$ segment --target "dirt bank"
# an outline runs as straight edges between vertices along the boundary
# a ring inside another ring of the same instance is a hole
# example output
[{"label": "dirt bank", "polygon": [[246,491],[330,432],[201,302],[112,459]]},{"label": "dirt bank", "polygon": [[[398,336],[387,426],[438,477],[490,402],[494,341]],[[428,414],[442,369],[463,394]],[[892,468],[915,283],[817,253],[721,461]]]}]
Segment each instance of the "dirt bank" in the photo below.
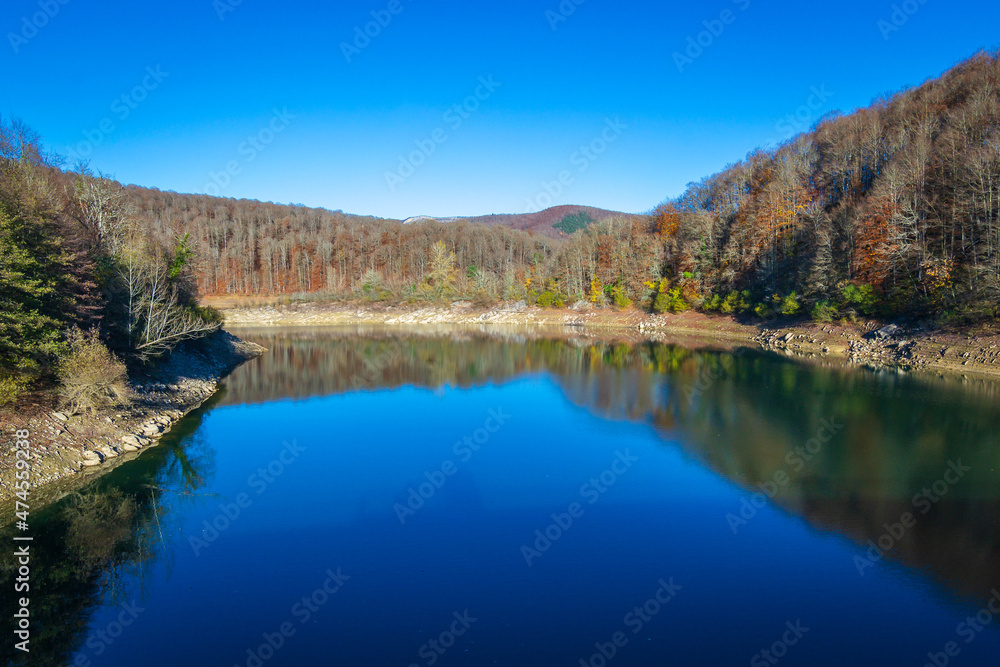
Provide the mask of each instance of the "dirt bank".
[{"label": "dirt bank", "polygon": [[938,373],[1000,377],[1000,331],[995,323],[960,332],[900,326],[874,321],[826,324],[805,321],[786,324],[746,324],[724,316],[710,316],[698,313],[652,315],[636,310],[617,311],[578,304],[572,309],[547,309],[528,307],[522,302],[505,304],[485,310],[465,301],[437,307],[371,305],[303,304],[282,305],[275,302],[258,305],[246,305],[234,300],[219,300],[212,304],[223,308],[228,327],[288,326],[349,326],[366,325],[397,326],[437,324],[522,326],[536,328],[618,329],[649,337],[686,336],[714,340],[727,346],[744,345],[779,351],[807,358],[826,359],[873,367],[889,367]]},{"label": "dirt bank", "polygon": [[129,406],[92,415],[70,415],[60,412],[53,396],[42,395],[5,417],[0,443],[0,525],[6,524],[12,517],[15,475],[15,432],[23,429],[29,433],[31,508],[35,509],[72,491],[96,475],[138,455],[142,450],[155,445],[176,421],[199,406],[215,392],[219,380],[245,361],[261,354],[263,348],[221,331],[207,338],[178,348],[166,363],[144,374],[134,376],[129,383],[133,399]]}]

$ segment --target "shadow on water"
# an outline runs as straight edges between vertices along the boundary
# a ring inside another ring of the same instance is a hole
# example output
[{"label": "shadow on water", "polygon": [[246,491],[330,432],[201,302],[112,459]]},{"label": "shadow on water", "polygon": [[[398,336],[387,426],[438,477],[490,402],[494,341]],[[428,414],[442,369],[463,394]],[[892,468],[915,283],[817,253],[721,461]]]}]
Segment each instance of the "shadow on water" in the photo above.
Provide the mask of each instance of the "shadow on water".
[{"label": "shadow on water", "polygon": [[[575,338],[532,339],[466,334],[429,336],[276,331],[247,337],[268,347],[268,353],[238,369],[212,400],[180,423],[157,447],[88,486],[78,494],[33,515],[32,576],[33,652],[19,664],[57,665],[88,642],[85,634],[97,605],[141,598],[146,575],[154,561],[170,563],[171,528],[214,472],[213,448],[198,435],[202,418],[213,408],[400,387],[471,387],[502,383],[533,372],[551,375],[571,402],[605,418],[649,423],[693,458],[744,491],[749,506],[756,492],[773,493],[776,506],[814,528],[863,545],[880,539],[909,511],[919,518],[884,556],[904,567],[925,572],[954,595],[984,601],[1000,583],[1000,435],[1000,389],[996,384],[917,378],[890,373],[805,366],[778,356],[746,350],[722,352],[651,343],[628,343]],[[478,502],[473,484],[467,488],[457,480],[449,487],[450,503],[471,508]],[[12,590],[16,566],[7,551],[0,559],[4,590]],[[953,463],[964,472],[937,497]],[[0,610],[9,619],[15,611],[13,596],[4,594]],[[0,531],[2,543],[11,544],[12,528]],[[918,500],[927,490],[935,502]]]},{"label": "shadow on water", "polygon": [[[3,664],[52,666],[66,664],[72,655],[88,645],[93,650],[103,640],[86,634],[94,612],[102,605],[120,606],[143,599],[152,567],[159,561],[170,562],[169,534],[183,503],[167,497],[197,493],[213,470],[212,450],[196,436],[202,419],[225,396],[222,391],[182,421],[154,447],[135,460],[108,473],[63,500],[31,514],[30,589],[22,594],[30,599],[31,629],[30,653],[16,652],[11,641],[4,641],[0,649]],[[0,560],[0,577],[4,591],[14,591],[19,565],[6,548]],[[18,595],[3,594],[0,613],[9,620],[16,612]],[[0,530],[0,543],[11,546],[16,531],[12,525]]]}]

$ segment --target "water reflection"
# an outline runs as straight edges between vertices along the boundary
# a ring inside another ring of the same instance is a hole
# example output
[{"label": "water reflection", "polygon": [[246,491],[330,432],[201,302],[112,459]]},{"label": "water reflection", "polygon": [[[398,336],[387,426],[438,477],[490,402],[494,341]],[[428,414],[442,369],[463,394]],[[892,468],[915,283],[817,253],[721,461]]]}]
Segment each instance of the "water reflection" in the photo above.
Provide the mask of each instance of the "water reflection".
[{"label": "water reflection", "polygon": [[[901,375],[895,372],[815,367],[772,354],[748,350],[698,351],[684,346],[573,337],[531,340],[517,334],[504,336],[467,333],[417,337],[368,330],[362,339],[355,332],[294,330],[251,334],[270,352],[227,380],[226,404],[244,404],[384,387],[467,387],[509,380],[526,373],[545,372],[556,378],[568,400],[608,419],[649,421],[696,459],[748,492],[762,492],[784,471],[789,481],[778,486],[773,502],[818,529],[837,532],[863,546],[882,537],[909,511],[917,521],[884,557],[931,573],[961,595],[986,600],[1000,583],[1000,470],[1000,386],[993,382]],[[843,425],[837,439],[810,454],[810,444],[824,420]],[[949,462],[970,468],[938,501],[933,486],[949,472]]]},{"label": "water reflection", "polygon": [[[16,652],[8,640],[0,648],[3,664],[47,666],[67,664],[73,654],[84,656],[81,665],[87,665],[114,637],[88,632],[95,612],[101,605],[130,609],[133,603],[144,599],[153,566],[159,562],[170,563],[172,530],[184,512],[183,496],[197,493],[212,470],[212,450],[195,435],[202,416],[217,402],[216,398],[183,422],[157,447],[61,501],[31,514],[31,560],[30,589],[25,595],[30,598],[31,630],[30,653]],[[0,576],[5,591],[13,591],[18,564],[6,548],[0,560]],[[0,614],[9,619],[15,614],[17,596],[4,594],[0,603]],[[9,546],[18,533],[12,524],[0,530],[0,542]]]},{"label": "water reflection", "polygon": [[[811,527],[864,545],[884,537],[909,512],[916,522],[893,541],[884,558],[941,582],[945,593],[985,601],[1000,583],[1000,452],[998,390],[995,384],[916,378],[894,374],[807,366],[774,355],[744,350],[710,351],[652,342],[563,337],[537,339],[469,333],[400,336],[384,332],[272,331],[244,335],[268,348],[266,355],[237,370],[214,400],[180,424],[160,445],[84,489],[81,493],[34,514],[32,602],[34,630],[31,656],[18,655],[19,664],[62,664],[71,654],[93,652],[95,643],[87,633],[98,605],[120,605],[140,599],[152,563],[169,562],[185,507],[202,493],[214,472],[213,448],[199,437],[200,418],[218,406],[249,404],[397,387],[469,387],[504,382],[533,372],[550,374],[571,402],[605,418],[652,423],[669,442],[743,490],[748,505],[758,492],[774,496],[773,502]],[[4,590],[11,590],[16,565],[8,552],[0,558]],[[958,465],[963,473],[941,495],[939,482]],[[4,594],[0,612],[11,618],[15,600]],[[734,503],[732,514],[746,521],[752,512]],[[838,436],[823,442],[822,425],[835,428]],[[0,539],[10,545],[13,530],[0,530]]]}]

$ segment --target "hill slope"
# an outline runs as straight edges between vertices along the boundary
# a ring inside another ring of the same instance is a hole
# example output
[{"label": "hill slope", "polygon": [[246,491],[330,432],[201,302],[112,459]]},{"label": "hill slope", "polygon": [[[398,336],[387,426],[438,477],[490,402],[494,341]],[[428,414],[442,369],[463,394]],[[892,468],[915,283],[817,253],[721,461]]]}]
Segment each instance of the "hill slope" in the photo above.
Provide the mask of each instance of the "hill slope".
[{"label": "hill slope", "polygon": [[473,224],[483,224],[489,226],[499,225],[518,230],[527,231],[553,238],[560,238],[567,235],[554,227],[568,216],[584,214],[590,217],[595,223],[611,218],[628,215],[623,213],[585,206],[564,205],[549,208],[539,212],[519,214],[496,214],[480,216],[439,218],[428,216],[417,216],[406,219],[403,224],[411,224],[415,222],[434,221],[446,224],[461,221]]}]

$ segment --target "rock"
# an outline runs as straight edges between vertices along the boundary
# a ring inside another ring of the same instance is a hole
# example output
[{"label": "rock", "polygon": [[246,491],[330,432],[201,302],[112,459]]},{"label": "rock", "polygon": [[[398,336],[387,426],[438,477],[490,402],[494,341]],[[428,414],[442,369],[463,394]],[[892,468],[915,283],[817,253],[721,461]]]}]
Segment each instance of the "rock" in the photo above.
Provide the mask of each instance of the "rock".
[{"label": "rock", "polygon": [[163,427],[158,424],[154,423],[146,423],[141,429],[141,435],[148,437],[160,437],[163,432]]},{"label": "rock", "polygon": [[105,457],[101,452],[89,450],[83,452],[83,457],[81,464],[85,467],[90,467],[98,465],[103,462]]},{"label": "rock", "polygon": [[138,444],[134,444],[130,442],[126,442],[123,447],[126,452],[133,452],[141,450]]},{"label": "rock", "polygon": [[129,434],[122,437],[121,440],[125,445],[126,449],[130,446],[137,448],[142,447],[144,438],[141,441],[138,435]]},{"label": "rock", "polygon": [[569,309],[575,311],[580,311],[588,309],[589,305],[586,301],[580,300],[570,306]]},{"label": "rock", "polygon": [[893,336],[900,332],[901,328],[896,325],[889,325],[873,333],[873,337],[879,339],[884,340]]},{"label": "rock", "polygon": [[785,343],[789,342],[794,339],[795,335],[792,333],[788,333],[784,338]]},{"label": "rock", "polygon": [[67,422],[68,420],[68,416],[61,412],[53,412],[51,416],[58,420],[63,422]]},{"label": "rock", "polygon": [[169,426],[173,420],[169,416],[165,415],[160,415],[154,418],[154,421],[159,424],[165,426]]}]

